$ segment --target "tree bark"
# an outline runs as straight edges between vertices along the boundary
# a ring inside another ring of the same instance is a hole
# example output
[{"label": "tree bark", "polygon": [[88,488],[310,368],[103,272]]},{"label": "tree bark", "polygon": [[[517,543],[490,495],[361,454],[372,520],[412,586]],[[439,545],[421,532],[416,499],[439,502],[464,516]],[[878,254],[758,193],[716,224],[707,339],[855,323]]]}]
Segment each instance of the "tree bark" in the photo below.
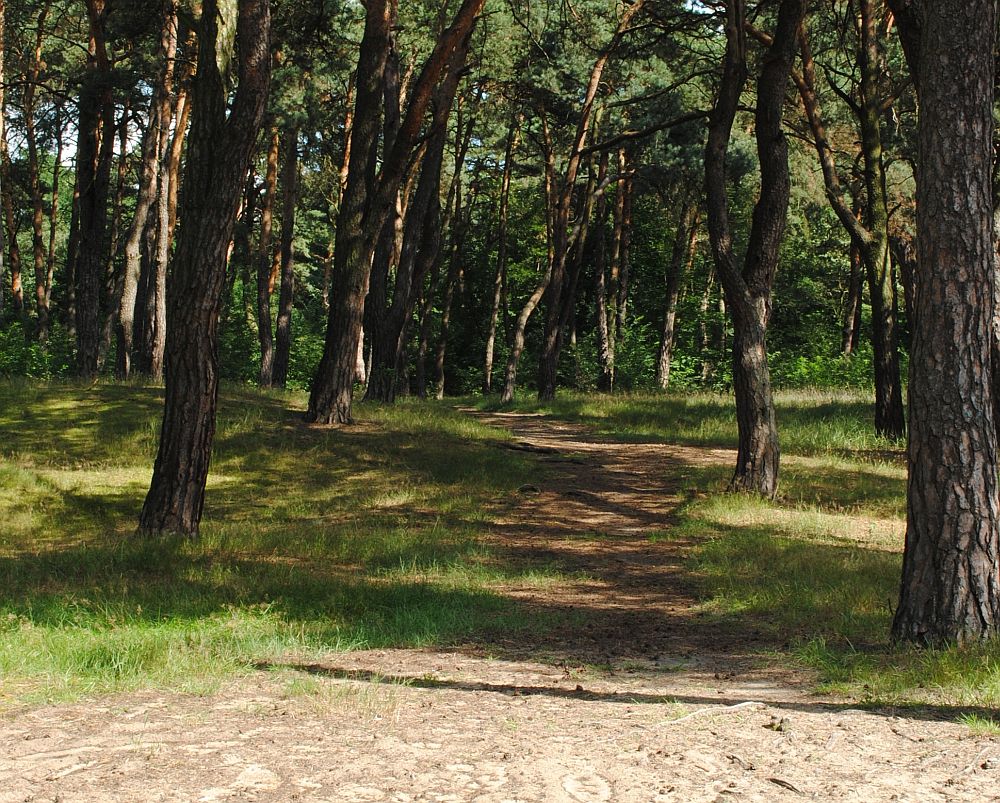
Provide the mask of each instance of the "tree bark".
[{"label": "tree bark", "polygon": [[113,137],[111,133],[114,126],[110,64],[106,48],[105,28],[107,11],[106,0],[87,0],[89,39],[86,72],[80,92],[77,161],[79,232],[74,263],[77,350],[76,371],[79,376],[90,378],[97,375],[101,341],[101,294],[106,262],[107,203],[113,152]]},{"label": "tree bark", "polygon": [[656,376],[657,385],[663,390],[668,390],[675,332],[676,309],[685,265],[689,268],[694,255],[698,224],[698,210],[696,204],[689,199],[682,204],[666,279],[666,299],[664,320]]},{"label": "tree bark", "polygon": [[271,386],[273,377],[274,346],[271,310],[271,244],[273,224],[273,211],[277,188],[277,179],[280,143],[279,131],[275,125],[271,131],[267,152],[264,182],[264,194],[261,211],[261,226],[256,259],[257,302],[256,309],[260,358],[259,385],[266,388]]},{"label": "tree bark", "polygon": [[894,638],[928,644],[963,643],[996,637],[1000,623],[1000,526],[998,522],[996,431],[992,393],[990,347],[996,289],[990,177],[992,160],[995,3],[984,0],[963,2],[920,2],[919,49],[917,70],[920,102],[918,129],[917,218],[919,259],[914,280],[914,318],[909,389],[910,429],[908,447],[907,527],[899,605],[893,623]]},{"label": "tree bark", "polygon": [[[367,176],[374,168],[372,148],[352,147],[346,193],[338,217],[335,253],[334,288],[323,355],[311,390],[307,420],[322,423],[350,423],[358,344],[361,339],[365,297],[368,291],[371,259],[377,237],[391,209],[421,128],[435,85],[455,50],[473,27],[485,0],[464,0],[451,24],[438,39],[413,88],[407,110],[392,150],[374,183]],[[393,18],[391,1],[371,0],[367,8],[365,33],[362,42],[356,90],[357,98],[352,138],[354,142],[377,142],[382,75],[388,53],[389,21]]]},{"label": "tree bark", "polygon": [[740,268],[735,257],[728,209],[725,161],[738,104],[747,76],[745,26],[745,3],[741,0],[727,2],[725,27],[727,43],[718,98],[710,122],[705,157],[708,231],[717,271],[733,323],[733,375],[739,437],[737,464],[729,488],[773,497],[778,487],[779,451],[766,350],[766,333],[771,310],[771,289],[785,227],[790,190],[786,140],[781,130],[785,93],[797,45],[797,32],[805,13],[805,0],[782,0],[778,12],[775,33],[764,58],[757,84],[755,131],[761,178],[760,195],[755,205],[745,258]]},{"label": "tree bark", "polygon": [[553,213],[553,261],[549,286],[546,291],[548,299],[538,375],[538,398],[543,401],[554,399],[556,388],[560,341],[560,323],[562,310],[572,201],[583,150],[591,126],[595,101],[605,67],[638,12],[642,9],[643,0],[638,0],[625,8],[614,34],[606,47],[600,52],[591,70],[579,115],[575,135]]},{"label": "tree bark", "polygon": [[407,330],[425,277],[439,259],[441,236],[440,193],[441,173],[447,139],[448,121],[466,59],[469,42],[468,36],[455,53],[447,75],[437,90],[432,121],[427,134],[426,148],[416,189],[407,210],[391,305],[372,332],[372,357],[365,398],[386,403],[393,403],[401,388],[405,366],[405,347]]},{"label": "tree bark", "polygon": [[[199,64],[192,101],[193,109],[178,241],[168,293],[165,408],[151,485],[140,516],[139,532],[158,535],[172,533],[193,537],[198,533],[215,428],[219,370],[217,328],[228,251],[238,207],[264,111],[270,79],[270,0],[245,0],[239,3],[235,43],[225,43],[223,19],[217,0],[204,0],[199,39]],[[227,82],[219,66],[230,46],[238,53],[238,85],[227,116]]]},{"label": "tree bark", "polygon": [[117,375],[124,380],[132,371],[136,306],[140,269],[140,251],[148,215],[157,197],[162,167],[169,145],[172,82],[177,44],[177,14],[175,0],[163,0],[161,6],[162,26],[158,53],[159,73],[151,100],[147,127],[142,140],[139,187],[134,214],[126,239],[124,250],[124,281],[118,309],[119,336],[122,347],[118,353]]},{"label": "tree bark", "polygon": [[872,336],[876,392],[875,427],[877,433],[896,440],[905,434],[894,295],[889,258],[888,205],[881,133],[881,100],[877,87],[879,55],[871,0],[860,0],[861,16],[859,25],[860,41],[857,60],[861,76],[859,91],[862,102],[854,109],[858,119],[867,202],[863,222],[845,200],[832,149],[827,138],[815,89],[815,65],[804,30],[799,35],[803,67],[802,74],[793,71],[792,75],[801,96],[821,165],[828,200],[859,254],[869,288],[872,311]]},{"label": "tree bark", "polygon": [[285,153],[281,179],[283,196],[281,227],[280,256],[281,260],[279,300],[276,324],[276,340],[272,384],[283,389],[287,382],[291,341],[291,323],[294,283],[294,238],[295,210],[298,192],[298,129],[292,126],[285,134]]},{"label": "tree bark", "polygon": [[492,391],[492,379],[497,328],[501,309],[502,292],[506,282],[506,276],[508,252],[508,234],[509,200],[513,168],[513,153],[517,143],[518,119],[516,115],[511,120],[506,141],[503,169],[502,173],[498,214],[498,229],[497,234],[498,242],[497,265],[493,288],[493,294],[490,319],[484,356],[483,393],[489,395]]},{"label": "tree bark", "polygon": [[23,120],[26,141],[28,180],[32,211],[32,247],[36,309],[36,337],[42,344],[47,341],[50,327],[49,314],[49,294],[46,288],[46,255],[44,237],[44,208],[40,177],[37,136],[35,121],[36,106],[35,101],[36,91],[43,64],[43,49],[46,19],[52,0],[45,0],[38,14],[32,58],[27,70],[22,98]]}]

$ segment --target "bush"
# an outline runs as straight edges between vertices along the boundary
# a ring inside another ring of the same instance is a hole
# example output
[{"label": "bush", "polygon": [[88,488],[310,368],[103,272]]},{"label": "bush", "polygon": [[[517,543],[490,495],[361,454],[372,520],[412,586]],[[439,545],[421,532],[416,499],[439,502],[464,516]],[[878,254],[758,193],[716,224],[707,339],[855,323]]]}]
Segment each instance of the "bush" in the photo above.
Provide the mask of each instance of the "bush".
[{"label": "bush", "polygon": [[48,379],[70,375],[74,360],[74,340],[64,327],[57,323],[53,322],[48,341],[42,345],[30,335],[21,321],[12,321],[0,330],[0,376]]}]

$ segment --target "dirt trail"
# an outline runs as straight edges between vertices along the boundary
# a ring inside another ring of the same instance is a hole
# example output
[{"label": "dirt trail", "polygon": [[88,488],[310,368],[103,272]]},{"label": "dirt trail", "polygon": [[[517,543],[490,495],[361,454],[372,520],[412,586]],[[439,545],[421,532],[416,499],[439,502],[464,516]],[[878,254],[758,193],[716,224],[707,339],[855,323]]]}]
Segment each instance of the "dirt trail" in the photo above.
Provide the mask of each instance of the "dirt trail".
[{"label": "dirt trail", "polygon": [[697,621],[681,568],[687,545],[670,540],[650,542],[648,533],[668,529],[686,468],[731,459],[730,453],[657,445],[615,444],[591,436],[581,427],[515,414],[476,415],[515,432],[515,444],[545,467],[489,535],[494,553],[525,568],[545,562],[571,574],[571,582],[509,589],[526,607],[581,613],[576,625],[562,626],[539,643],[504,643],[446,651],[384,650],[342,654],[325,663],[256,674],[207,697],[149,693],[36,709],[0,722],[0,803],[28,801],[577,801],[891,801],[1000,801],[1000,740],[972,735],[967,727],[912,713],[902,716],[851,709],[845,702],[810,696],[806,677],[757,667],[752,633],[723,633]]}]

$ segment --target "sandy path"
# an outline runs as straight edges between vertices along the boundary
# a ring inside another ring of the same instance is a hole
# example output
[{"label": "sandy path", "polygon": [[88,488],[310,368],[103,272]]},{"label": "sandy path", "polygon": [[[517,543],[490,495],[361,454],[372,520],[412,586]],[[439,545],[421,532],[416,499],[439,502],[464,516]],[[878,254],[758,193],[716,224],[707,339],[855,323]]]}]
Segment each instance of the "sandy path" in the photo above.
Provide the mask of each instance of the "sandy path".
[{"label": "sandy path", "polygon": [[388,650],[339,654],[320,665],[300,665],[251,675],[208,697],[146,693],[25,711],[0,721],[0,803],[28,801],[678,801],[1000,801],[1000,740],[972,735],[964,726],[911,713],[901,716],[852,710],[846,702],[812,696],[802,675],[759,669],[753,659],[753,635],[713,632],[691,615],[681,566],[685,544],[648,541],[647,532],[668,529],[684,467],[731,458],[727,453],[674,447],[609,443],[589,436],[582,428],[528,416],[505,414],[482,417],[514,430],[520,444],[546,469],[489,534],[495,552],[516,563],[552,562],[580,579],[555,587],[511,590],[525,605],[586,611],[586,626],[559,628],[539,643],[505,643],[446,651]]}]

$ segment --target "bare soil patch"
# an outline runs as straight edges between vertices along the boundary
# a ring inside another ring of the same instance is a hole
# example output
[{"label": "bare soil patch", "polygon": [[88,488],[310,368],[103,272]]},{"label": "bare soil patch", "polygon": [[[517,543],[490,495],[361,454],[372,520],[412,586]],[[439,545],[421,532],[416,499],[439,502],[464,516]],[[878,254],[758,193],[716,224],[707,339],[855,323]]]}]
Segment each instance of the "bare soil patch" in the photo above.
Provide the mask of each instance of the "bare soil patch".
[{"label": "bare soil patch", "polygon": [[710,462],[733,460],[728,451],[604,441],[577,426],[519,414],[476,414],[515,433],[514,446],[539,462],[539,480],[521,491],[488,535],[496,558],[525,568],[549,564],[568,574],[568,581],[509,588],[521,604],[557,614],[568,623],[529,644],[513,638],[447,650],[385,650],[344,653],[318,665],[294,661],[248,676],[209,696],[143,693],[15,712],[0,722],[0,801],[551,801],[1000,801],[1000,741],[941,718],[941,711],[863,712],[846,701],[812,695],[807,674],[760,663],[764,635],[712,627],[692,612],[693,590],[682,568],[690,545],[668,538],[650,541],[650,533],[668,531],[681,497],[685,470]]}]

